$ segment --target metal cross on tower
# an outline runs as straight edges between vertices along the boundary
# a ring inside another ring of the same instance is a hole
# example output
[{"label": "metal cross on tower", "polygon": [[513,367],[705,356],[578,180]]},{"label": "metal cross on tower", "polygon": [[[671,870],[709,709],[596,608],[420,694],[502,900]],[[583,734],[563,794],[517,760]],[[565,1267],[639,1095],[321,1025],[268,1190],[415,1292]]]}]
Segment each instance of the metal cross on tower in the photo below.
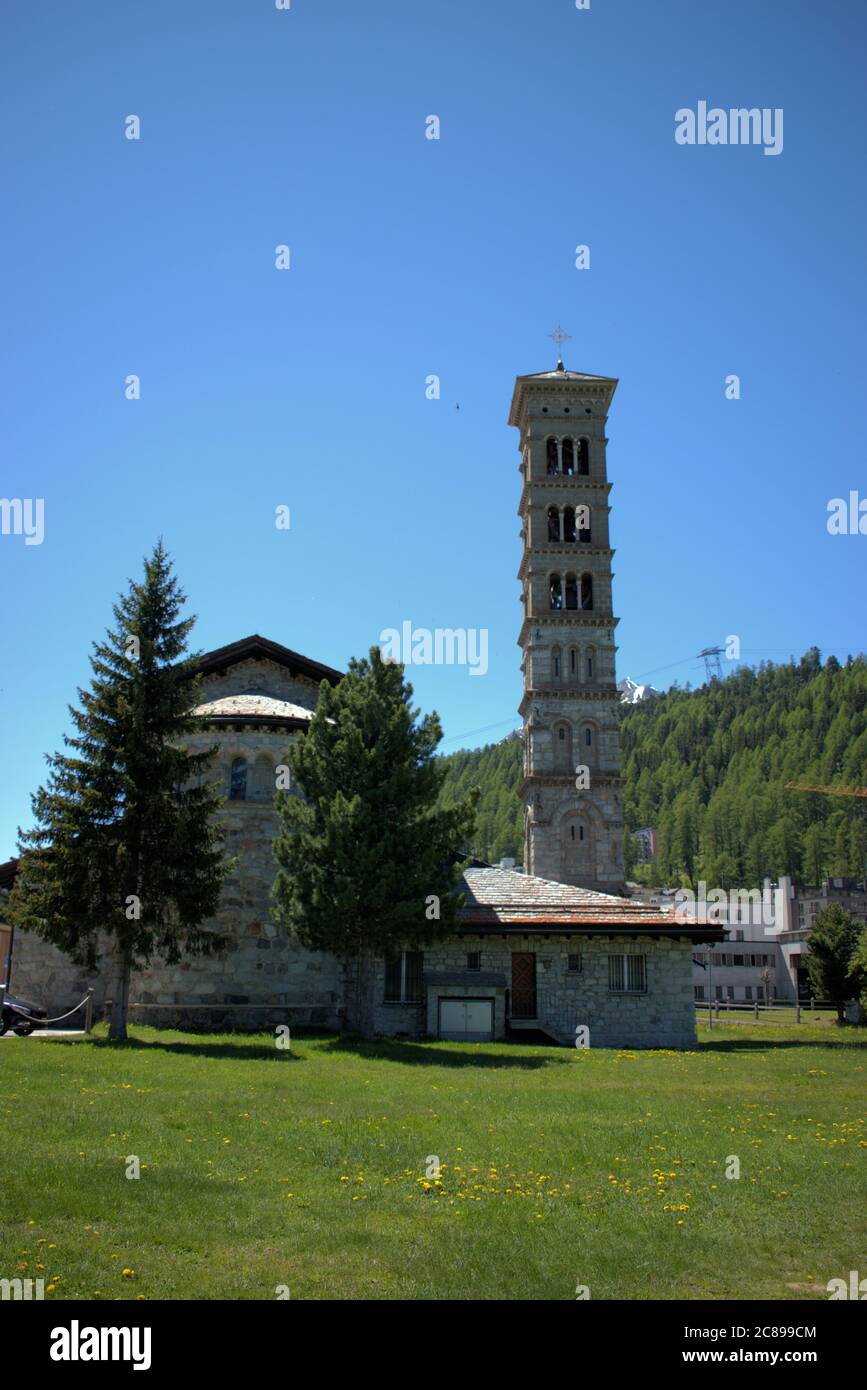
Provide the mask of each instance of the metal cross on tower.
[{"label": "metal cross on tower", "polygon": [[558,369],[563,369],[562,348],[563,341],[571,340],[571,336],[563,331],[558,319],[557,326],[555,332],[549,335],[550,339],[554,340],[557,345],[558,360],[557,365]]}]

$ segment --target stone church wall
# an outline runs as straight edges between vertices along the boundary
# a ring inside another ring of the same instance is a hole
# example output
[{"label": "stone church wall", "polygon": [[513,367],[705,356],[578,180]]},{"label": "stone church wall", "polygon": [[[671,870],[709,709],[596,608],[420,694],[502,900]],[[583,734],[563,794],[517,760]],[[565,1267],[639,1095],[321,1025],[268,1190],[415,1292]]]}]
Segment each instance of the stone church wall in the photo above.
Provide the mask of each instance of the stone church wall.
[{"label": "stone church wall", "polygon": [[270,696],[297,704],[312,711],[316,708],[320,684],[306,677],[294,675],[287,669],[275,662],[252,660],[238,663],[219,675],[207,675],[202,682],[202,703],[253,690],[266,690]]}]

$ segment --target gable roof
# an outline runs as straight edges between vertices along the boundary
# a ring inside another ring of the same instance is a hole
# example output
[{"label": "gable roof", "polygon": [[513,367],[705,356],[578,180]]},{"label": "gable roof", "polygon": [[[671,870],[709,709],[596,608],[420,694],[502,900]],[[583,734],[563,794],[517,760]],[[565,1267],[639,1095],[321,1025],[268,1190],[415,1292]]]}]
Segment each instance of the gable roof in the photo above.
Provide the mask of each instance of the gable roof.
[{"label": "gable roof", "polygon": [[271,661],[288,669],[293,674],[304,676],[318,683],[324,679],[335,685],[342,679],[344,673],[306,657],[280,644],[265,638],[257,633],[204,654],[195,661],[192,668],[196,674],[214,674],[225,670],[244,661],[255,660]]},{"label": "gable roof", "polygon": [[655,906],[585,888],[569,885],[498,867],[468,867],[463,870],[466,900],[460,915],[461,931],[511,932],[549,934],[553,932],[687,938],[693,941],[721,941],[726,936],[721,926],[697,920],[681,924]]}]

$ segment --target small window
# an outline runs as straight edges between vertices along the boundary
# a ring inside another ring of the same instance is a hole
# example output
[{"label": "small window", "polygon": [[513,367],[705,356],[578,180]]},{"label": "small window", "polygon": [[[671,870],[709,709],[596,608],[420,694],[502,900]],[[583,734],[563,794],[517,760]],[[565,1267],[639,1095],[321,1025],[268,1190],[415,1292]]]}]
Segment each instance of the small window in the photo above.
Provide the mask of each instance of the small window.
[{"label": "small window", "polygon": [[747,985],[745,988],[745,993],[744,995],[745,1001],[752,1001],[753,995],[752,986]]},{"label": "small window", "polygon": [[619,955],[609,955],[609,988],[610,992],[637,993],[646,992],[646,957],[642,955]]},{"label": "small window", "polygon": [[582,973],[582,955],[579,953],[568,955],[567,970],[570,974]]},{"label": "small window", "polygon": [[589,747],[592,745],[592,731],[590,727],[586,727],[585,730],[585,745]]},{"label": "small window", "polygon": [[481,968],[481,955],[480,951],[467,952],[467,970],[472,971],[479,971]]},{"label": "small window", "polygon": [[694,997],[696,1001],[703,1000],[705,996],[704,985],[696,985],[694,988]]}]

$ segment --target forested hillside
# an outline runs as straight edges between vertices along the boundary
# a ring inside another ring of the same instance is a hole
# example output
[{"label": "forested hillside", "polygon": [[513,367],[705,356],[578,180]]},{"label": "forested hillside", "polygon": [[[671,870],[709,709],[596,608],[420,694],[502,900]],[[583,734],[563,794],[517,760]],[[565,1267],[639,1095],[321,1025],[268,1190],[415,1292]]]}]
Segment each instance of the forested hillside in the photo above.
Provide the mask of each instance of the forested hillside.
[{"label": "forested hillside", "polygon": [[440,801],[449,806],[459,799],[473,786],[481,790],[476,819],[476,835],[472,850],[479,858],[495,863],[502,857],[513,857],[520,863],[523,856],[523,808],[516,791],[520,782],[523,756],[523,740],[516,734],[512,734],[502,741],[477,750],[454,753],[443,758],[448,770]]},{"label": "forested hillside", "polygon": [[[705,879],[709,886],[758,886],[764,874],[790,873],[802,883],[817,884],[826,873],[862,875],[867,857],[867,800],[784,790],[785,781],[867,787],[867,664],[862,656],[843,665],[831,657],[824,665],[814,648],[800,662],[741,669],[725,680],[690,691],[677,689],[621,711],[625,823],[630,829],[653,825],[657,830],[658,861],[652,879],[670,884]],[[520,776],[522,743],[515,736],[485,749],[451,755],[443,795],[448,800],[472,784],[481,787],[475,853],[494,862],[504,854],[521,858],[521,808],[515,792]]]}]

